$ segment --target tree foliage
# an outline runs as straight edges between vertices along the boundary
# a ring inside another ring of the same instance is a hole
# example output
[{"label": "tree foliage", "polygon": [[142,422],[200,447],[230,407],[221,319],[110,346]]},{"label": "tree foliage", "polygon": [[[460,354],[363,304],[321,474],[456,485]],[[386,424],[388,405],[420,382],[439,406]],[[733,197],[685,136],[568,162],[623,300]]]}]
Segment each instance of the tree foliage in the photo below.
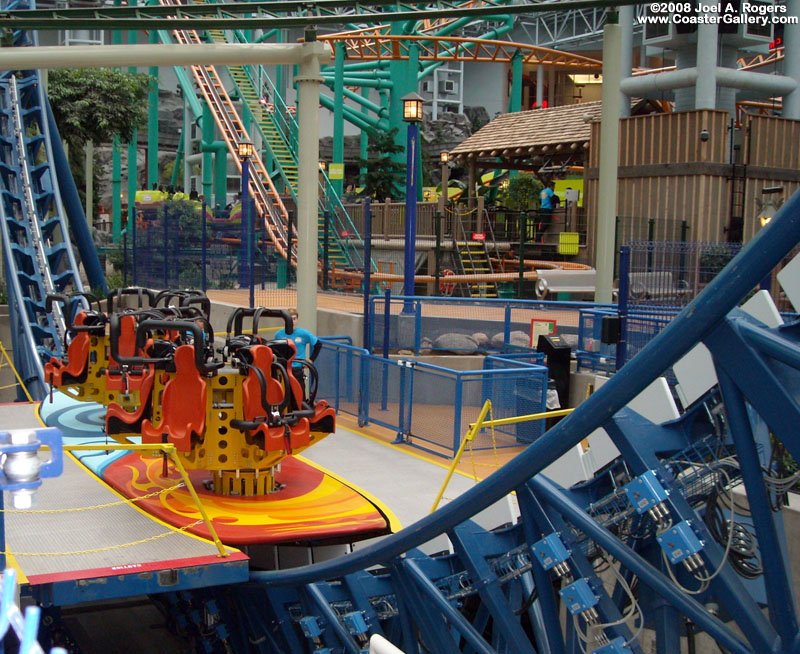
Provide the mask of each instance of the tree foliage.
[{"label": "tree foliage", "polygon": [[402,190],[405,173],[405,166],[394,160],[393,156],[403,152],[404,148],[395,142],[395,136],[398,131],[397,127],[387,132],[370,132],[368,147],[368,159],[359,159],[360,166],[368,171],[362,177],[362,183],[363,189],[360,194],[382,201],[387,197],[396,198],[402,197]]},{"label": "tree foliage", "polygon": [[511,178],[507,187],[500,192],[498,199],[506,206],[514,210],[523,211],[534,208],[534,200],[537,200],[543,187],[540,181],[530,174],[521,174],[516,177]]},{"label": "tree foliage", "polygon": [[147,115],[147,93],[152,78],[148,76],[108,69],[53,69],[48,76],[48,94],[61,138],[72,146],[80,147],[87,142],[98,144],[110,141],[114,134],[118,134],[123,143],[131,142],[135,128],[146,125]]}]

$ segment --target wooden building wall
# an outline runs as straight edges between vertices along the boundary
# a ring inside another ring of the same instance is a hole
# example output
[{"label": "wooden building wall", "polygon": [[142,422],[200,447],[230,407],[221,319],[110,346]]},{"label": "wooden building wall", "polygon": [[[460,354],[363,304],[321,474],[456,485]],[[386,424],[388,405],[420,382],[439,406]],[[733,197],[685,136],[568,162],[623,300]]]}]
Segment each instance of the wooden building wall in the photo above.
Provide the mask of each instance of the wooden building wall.
[{"label": "wooden building wall", "polygon": [[[626,118],[620,121],[618,187],[618,216],[622,219],[655,219],[659,221],[687,221],[689,228],[687,239],[694,241],[726,241],[731,201],[729,119],[727,112],[704,110]],[[759,116],[748,118],[749,135],[745,124],[737,139],[741,141],[740,162],[747,162],[744,207],[744,240],[752,238],[758,226],[756,198],[761,196],[761,188],[784,185],[786,199],[800,186],[800,121]],[[597,209],[600,124],[593,123],[585,185],[589,230],[590,252],[593,244],[593,222]],[[709,131],[709,141],[701,141],[700,134],[703,127]]]}]

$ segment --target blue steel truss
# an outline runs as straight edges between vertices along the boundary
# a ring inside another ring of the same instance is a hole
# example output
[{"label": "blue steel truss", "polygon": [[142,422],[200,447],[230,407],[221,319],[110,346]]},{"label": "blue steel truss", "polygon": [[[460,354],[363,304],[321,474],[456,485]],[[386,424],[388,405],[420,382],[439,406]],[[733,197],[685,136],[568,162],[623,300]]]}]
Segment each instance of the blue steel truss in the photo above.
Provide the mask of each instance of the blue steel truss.
[{"label": "blue steel truss", "polygon": [[12,338],[16,364],[23,379],[34,397],[44,397],[42,362],[53,356],[62,356],[65,330],[64,319],[59,308],[47,311],[46,298],[48,294],[83,290],[71,244],[68,225],[54,168],[46,101],[38,71],[18,71],[0,80],[0,175],[2,182],[0,216],[12,328]]},{"label": "blue steel truss", "polygon": [[[752,654],[800,652],[800,641],[781,508],[787,481],[778,481],[769,466],[771,449],[777,442],[797,459],[800,453],[796,424],[800,425],[798,323],[769,329],[735,307],[800,239],[800,195],[795,195],[780,214],[695,301],[604,386],[505,467],[440,510],[404,530],[342,558],[290,570],[253,572],[250,583],[236,593],[195,595],[194,602],[213,602],[218,613],[231,619],[229,633],[244,629],[254,652],[363,652],[370,634],[382,634],[406,652],[599,652],[644,652],[643,633],[654,639],[658,653],[679,652],[680,640],[704,631],[729,652]],[[711,350],[720,384],[675,420],[658,426],[625,407],[630,401],[700,340]],[[591,480],[566,490],[539,472],[600,427],[605,429],[621,455]],[[489,532],[472,522],[472,516],[516,490],[520,520]],[[418,549],[441,533],[450,537],[451,549],[434,556]],[[652,489],[655,499],[648,505],[629,489],[637,484]],[[567,620],[559,619],[565,603]]]}]

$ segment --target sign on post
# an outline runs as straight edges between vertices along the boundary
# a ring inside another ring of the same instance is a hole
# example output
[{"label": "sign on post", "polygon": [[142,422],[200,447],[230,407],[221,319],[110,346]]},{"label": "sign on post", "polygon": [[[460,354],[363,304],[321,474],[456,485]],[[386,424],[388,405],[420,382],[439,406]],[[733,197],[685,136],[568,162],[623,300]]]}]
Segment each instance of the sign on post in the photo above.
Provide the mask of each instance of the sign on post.
[{"label": "sign on post", "polygon": [[556,333],[557,324],[555,320],[535,318],[531,319],[530,340],[530,348],[536,348],[538,341],[540,335],[552,335]]}]

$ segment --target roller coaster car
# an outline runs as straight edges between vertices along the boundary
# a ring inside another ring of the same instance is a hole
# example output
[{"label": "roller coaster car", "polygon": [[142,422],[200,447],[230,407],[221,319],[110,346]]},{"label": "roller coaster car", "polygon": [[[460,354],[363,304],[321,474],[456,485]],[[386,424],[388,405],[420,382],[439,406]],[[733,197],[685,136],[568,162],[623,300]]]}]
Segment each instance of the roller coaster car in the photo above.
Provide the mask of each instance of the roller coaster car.
[{"label": "roller coaster car", "polygon": [[[124,442],[128,436],[140,434],[145,421],[153,420],[153,392],[162,393],[171,373],[176,373],[177,350],[185,345],[183,323],[177,320],[166,320],[162,311],[155,309],[149,309],[126,314],[112,314],[110,321],[110,342],[109,365],[106,376],[109,389],[117,389],[120,382],[125,392],[121,397],[126,399],[135,394],[135,401],[124,404],[110,400],[106,416],[106,433],[116,439]],[[204,342],[214,342],[210,325],[195,307],[182,311],[201,323],[202,329],[193,322],[200,335],[200,340]],[[141,324],[151,327],[159,321],[163,328],[140,330]],[[108,397],[113,398],[113,392],[108,392]],[[200,346],[204,357],[205,348]],[[193,335],[191,342],[196,342]]]},{"label": "roller coaster car", "polygon": [[[315,402],[318,383],[318,373],[312,363],[304,359],[296,359],[297,353],[295,343],[287,339],[266,341],[260,334],[259,325],[262,318],[267,317],[278,318],[283,321],[285,333],[290,336],[293,332],[293,321],[288,312],[281,310],[273,310],[260,307],[254,309],[246,308],[239,308],[233,312],[229,318],[226,329],[226,344],[222,351],[224,357],[236,358],[239,351],[257,344],[268,345],[279,369],[285,372],[285,386],[290,389],[286,410],[309,420],[310,431],[327,434],[335,431],[335,412],[325,401]],[[309,388],[309,400],[305,401],[302,387],[295,375],[296,370],[307,369]],[[252,333],[243,333],[243,322],[245,318],[252,318]]]},{"label": "roller coaster car", "polygon": [[60,304],[66,327],[64,342],[66,356],[60,360],[54,356],[44,365],[45,377],[51,388],[55,387],[74,398],[83,401],[100,401],[101,388],[97,382],[104,360],[103,354],[106,318],[101,311],[82,308],[73,316],[73,304],[80,298],[88,299],[89,305],[96,300],[90,295],[83,293],[74,293],[69,296],[58,294],[48,295],[46,299],[46,310],[52,313],[55,303]]}]

